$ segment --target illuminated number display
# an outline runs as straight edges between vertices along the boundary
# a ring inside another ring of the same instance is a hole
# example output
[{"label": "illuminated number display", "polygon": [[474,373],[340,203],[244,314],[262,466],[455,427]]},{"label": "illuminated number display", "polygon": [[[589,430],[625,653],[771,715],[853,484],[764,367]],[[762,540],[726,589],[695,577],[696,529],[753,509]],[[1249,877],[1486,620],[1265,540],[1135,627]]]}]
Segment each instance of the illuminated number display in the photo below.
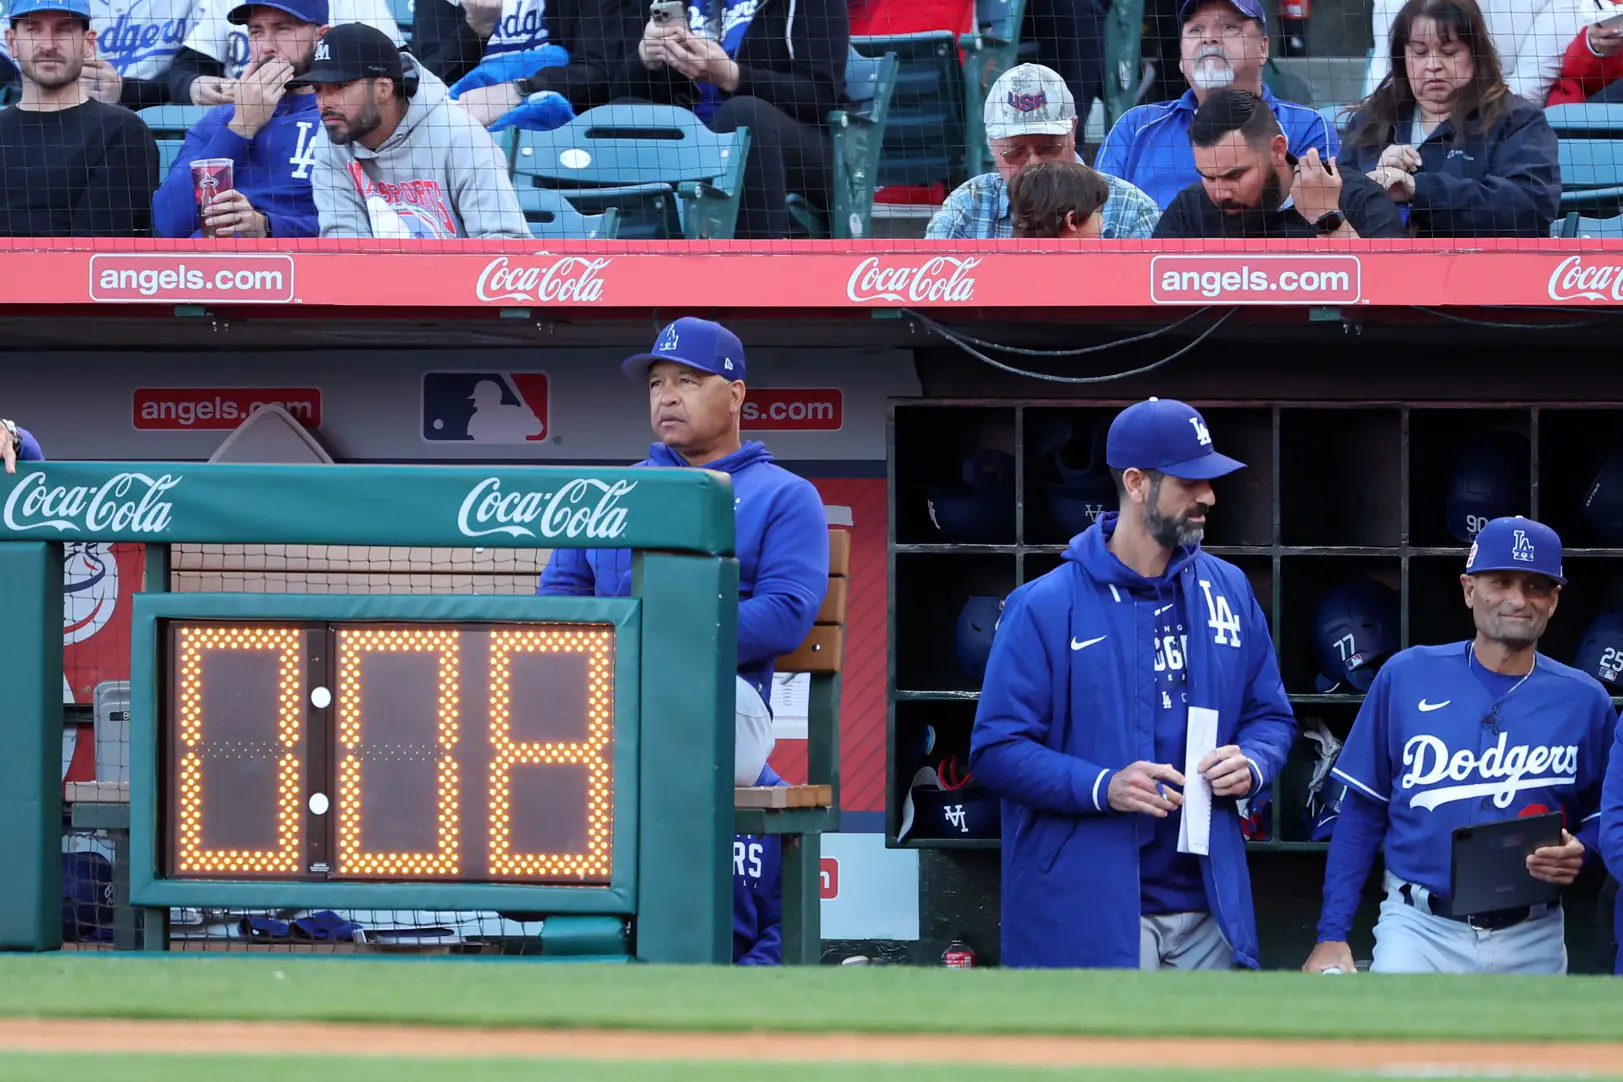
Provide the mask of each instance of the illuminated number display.
[{"label": "illuminated number display", "polygon": [[168,637],[168,696],[163,713],[169,752],[166,801],[170,876],[177,878],[266,877],[328,880],[493,882],[607,885],[614,865],[615,629],[610,624],[504,624],[353,623],[282,626],[171,622]]}]

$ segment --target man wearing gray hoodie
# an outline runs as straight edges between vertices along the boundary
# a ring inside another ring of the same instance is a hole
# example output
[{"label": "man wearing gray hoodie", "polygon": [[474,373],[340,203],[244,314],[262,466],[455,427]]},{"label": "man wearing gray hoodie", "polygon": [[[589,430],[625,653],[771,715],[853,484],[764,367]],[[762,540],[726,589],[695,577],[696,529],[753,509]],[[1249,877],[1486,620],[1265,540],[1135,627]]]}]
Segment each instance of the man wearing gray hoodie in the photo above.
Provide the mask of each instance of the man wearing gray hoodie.
[{"label": "man wearing gray hoodie", "polygon": [[506,159],[487,131],[450,98],[443,82],[394,45],[387,35],[362,22],[332,26],[317,44],[310,70],[289,85],[314,87],[326,139],[317,143],[312,186],[322,237],[365,237],[397,239],[493,238],[528,239],[531,235],[508,175]]}]

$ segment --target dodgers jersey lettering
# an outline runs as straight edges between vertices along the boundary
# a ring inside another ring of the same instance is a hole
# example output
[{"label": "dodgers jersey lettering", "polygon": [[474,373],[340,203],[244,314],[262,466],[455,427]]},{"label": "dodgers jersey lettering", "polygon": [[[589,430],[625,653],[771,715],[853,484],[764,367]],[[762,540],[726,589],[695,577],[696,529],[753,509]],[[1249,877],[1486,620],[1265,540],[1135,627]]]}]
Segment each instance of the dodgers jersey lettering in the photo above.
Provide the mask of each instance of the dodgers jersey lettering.
[{"label": "dodgers jersey lettering", "polygon": [[1617,717],[1602,686],[1591,677],[1540,654],[1527,678],[1514,677],[1502,695],[1488,686],[1505,687],[1502,674],[1481,675],[1469,641],[1441,646],[1412,647],[1395,655],[1377,675],[1331,773],[1357,791],[1387,806],[1388,827],[1385,840],[1386,868],[1446,899],[1450,885],[1451,835],[1454,828],[1555,811],[1561,811],[1566,829],[1574,834],[1597,821],[1610,736]]},{"label": "dodgers jersey lettering", "polygon": [[[759,8],[760,0],[690,0],[688,7],[689,29],[694,35],[719,42],[729,57],[735,56],[751,23]],[[712,83],[698,83],[700,98],[694,109],[695,113],[707,121],[711,119],[725,96]]]},{"label": "dodgers jersey lettering", "polygon": [[91,24],[96,33],[96,51],[125,78],[153,79],[166,72],[186,37],[195,16],[193,0],[90,0]]},{"label": "dodgers jersey lettering", "polygon": [[547,43],[549,39],[546,23],[546,0],[504,0],[500,17],[483,53],[484,58],[537,48]]},{"label": "dodgers jersey lettering", "polygon": [[[1156,705],[1153,759],[1182,772],[1187,745],[1187,671],[1188,635],[1182,620],[1181,592],[1174,577],[1170,590],[1156,596],[1138,598],[1138,605],[1150,607],[1153,643]],[[1206,911],[1208,907],[1198,857],[1177,851],[1182,811],[1176,808],[1163,819],[1141,816],[1141,912],[1148,915]]]}]

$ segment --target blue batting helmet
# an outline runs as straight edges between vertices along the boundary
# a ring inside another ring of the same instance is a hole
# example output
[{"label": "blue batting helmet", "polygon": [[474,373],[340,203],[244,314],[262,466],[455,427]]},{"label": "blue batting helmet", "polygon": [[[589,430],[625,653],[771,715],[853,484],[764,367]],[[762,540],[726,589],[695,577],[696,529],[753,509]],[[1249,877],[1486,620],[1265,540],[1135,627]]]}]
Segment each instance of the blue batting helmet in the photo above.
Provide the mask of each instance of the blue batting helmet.
[{"label": "blue batting helmet", "polygon": [[964,675],[977,685],[983,680],[995,632],[999,622],[1004,602],[1003,597],[977,596],[969,598],[956,619],[954,641],[956,662]]},{"label": "blue batting helmet", "polygon": [[1603,612],[1594,619],[1586,630],[1573,661],[1574,666],[1606,685],[1613,694],[1623,693],[1623,609],[1614,608]]},{"label": "blue batting helmet", "polygon": [[925,486],[928,512],[932,523],[947,540],[960,543],[996,544],[1013,541],[1015,531],[1015,460],[1005,451],[986,449],[969,454],[963,461],[961,483]]},{"label": "blue batting helmet", "polygon": [[1449,533],[1464,544],[1474,541],[1479,530],[1492,519],[1529,513],[1531,479],[1530,442],[1526,436],[1513,432],[1502,431],[1487,434],[1471,441],[1461,451],[1454,462],[1445,499],[1445,514]]},{"label": "blue batting helmet", "polygon": [[1359,578],[1335,587],[1320,598],[1315,614],[1314,641],[1320,664],[1315,683],[1318,691],[1328,692],[1344,682],[1360,692],[1368,690],[1381,663],[1400,647],[1399,602],[1397,593],[1385,585],[1369,579]]},{"label": "blue batting helmet", "polygon": [[1117,501],[1116,486],[1106,459],[1107,425],[1097,424],[1090,431],[1070,432],[1066,440],[1053,451],[1046,464],[1053,475],[1045,487],[1051,519],[1065,536],[1072,537],[1083,532],[1095,523],[1102,514],[1115,508]]},{"label": "blue batting helmet", "polygon": [[1580,518],[1599,540],[1612,545],[1623,540],[1623,445],[1614,450],[1598,471],[1587,492],[1580,510]]}]

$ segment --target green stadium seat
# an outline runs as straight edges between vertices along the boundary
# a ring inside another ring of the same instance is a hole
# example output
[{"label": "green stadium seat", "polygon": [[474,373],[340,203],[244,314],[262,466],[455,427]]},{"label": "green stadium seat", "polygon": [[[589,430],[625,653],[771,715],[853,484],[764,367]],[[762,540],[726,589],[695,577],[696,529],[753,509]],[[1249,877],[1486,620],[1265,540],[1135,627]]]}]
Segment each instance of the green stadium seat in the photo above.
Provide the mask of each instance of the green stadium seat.
[{"label": "green stadium seat", "polygon": [[156,141],[159,153],[159,170],[160,181],[167,177],[174,163],[179,157],[185,141],[179,138],[158,138]]},{"label": "green stadium seat", "polygon": [[157,138],[183,138],[208,112],[210,108],[202,106],[170,104],[145,108],[137,111],[137,115],[142,119]]},{"label": "green stadium seat", "polygon": [[1562,188],[1560,206],[1563,211],[1604,212],[1616,213],[1623,208],[1623,139],[1595,138],[1561,138],[1559,142],[1559,159]]},{"label": "green stadium seat", "polygon": [[607,206],[621,207],[620,237],[684,237],[688,239],[732,239],[735,230],[750,136],[746,128],[732,133],[713,133],[690,111],[673,106],[617,104],[590,109],[565,126],[549,132],[519,131],[510,158],[515,177],[528,179],[530,186],[556,189],[583,213],[598,213]]},{"label": "green stadium seat", "polygon": [[814,207],[803,197],[792,193],[788,201],[791,215],[811,237],[847,239],[869,236],[876,177],[891,97],[894,91],[898,66],[895,54],[888,53],[877,59],[865,57],[853,50],[849,53],[846,71],[846,108],[833,111],[826,118],[832,134],[834,166],[833,205],[827,212]]},{"label": "green stadium seat", "polygon": [[1600,138],[1623,138],[1623,105],[1604,103],[1580,103],[1554,106],[1545,109],[1546,119],[1559,137]]},{"label": "green stadium seat", "polygon": [[[1026,0],[976,0],[975,11],[976,30],[961,37],[965,91],[966,171],[970,177],[991,171],[994,167],[986,144],[983,122],[984,97],[999,76],[1017,64]],[[1089,104],[1077,102],[1078,110],[1085,115]]]},{"label": "green stadium seat", "polygon": [[558,192],[551,189],[531,187],[516,189],[520,205],[525,215],[532,237],[539,239],[613,239],[618,235],[619,209],[610,205],[597,215],[583,215]]},{"label": "green stadium seat", "polygon": [[944,185],[950,191],[967,179],[964,72],[959,60],[957,37],[949,30],[905,34],[852,37],[851,46],[864,57],[877,58],[893,52],[898,62],[896,85],[891,99],[875,181],[875,187]]},{"label": "green stadium seat", "polygon": [[389,0],[389,9],[408,48],[411,43],[414,30],[414,14],[415,0]]},{"label": "green stadium seat", "polygon": [[1585,217],[1573,212],[1553,223],[1551,236],[1562,238],[1623,238],[1623,215],[1604,218]]}]

